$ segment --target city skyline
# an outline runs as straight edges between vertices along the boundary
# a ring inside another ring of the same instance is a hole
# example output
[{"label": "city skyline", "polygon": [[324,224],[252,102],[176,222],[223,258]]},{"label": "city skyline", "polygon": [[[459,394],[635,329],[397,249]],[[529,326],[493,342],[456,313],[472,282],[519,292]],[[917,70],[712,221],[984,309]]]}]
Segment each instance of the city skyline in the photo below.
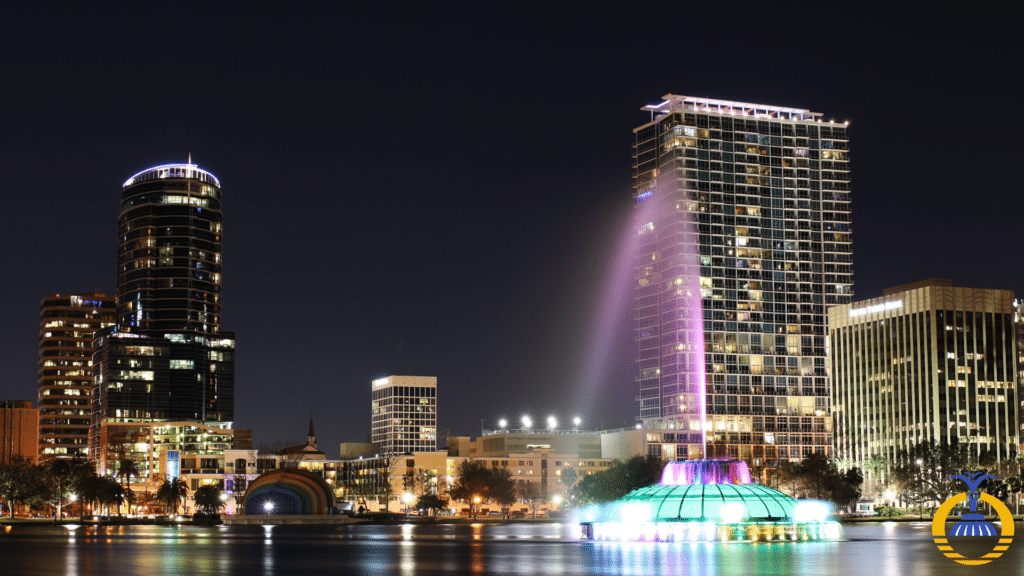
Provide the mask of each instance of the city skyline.
[{"label": "city skyline", "polygon": [[[18,400],[36,398],[38,302],[47,295],[97,291],[115,294],[117,186],[139,170],[189,157],[224,180],[226,197],[223,323],[240,334],[235,427],[255,429],[257,443],[302,439],[313,408],[320,446],[330,455],[339,441],[362,441],[370,432],[368,381],[394,373],[433,374],[440,380],[438,430],[473,435],[481,419],[559,416],[565,421],[579,412],[586,428],[632,425],[636,411],[629,307],[600,324],[596,317],[606,290],[628,290],[629,279],[615,279],[609,261],[626,227],[629,211],[631,129],[647,120],[638,108],[669,92],[822,110],[852,124],[857,301],[879,296],[883,288],[931,277],[952,277],[958,286],[1022,290],[1004,254],[1016,248],[1013,169],[994,153],[1011,149],[1020,119],[997,111],[1012,95],[1004,68],[1013,35],[976,15],[918,14],[896,8],[882,18],[867,6],[814,14],[810,23],[786,13],[730,18],[709,7],[689,7],[677,55],[661,55],[657,42],[676,43],[652,29],[652,16],[618,11],[527,13],[346,10],[312,7],[283,21],[278,12],[259,6],[243,17],[224,7],[196,9],[202,28],[163,19],[156,8],[136,8],[113,16],[76,7],[23,9],[2,69],[14,88],[0,156],[11,201],[3,239],[9,248],[9,311],[0,359],[9,367],[0,398]],[[771,31],[794,26],[824,27],[828,41]],[[608,348],[597,360],[588,353],[600,344]],[[715,46],[694,56],[686,46]],[[152,42],[162,34],[181,41]]]}]

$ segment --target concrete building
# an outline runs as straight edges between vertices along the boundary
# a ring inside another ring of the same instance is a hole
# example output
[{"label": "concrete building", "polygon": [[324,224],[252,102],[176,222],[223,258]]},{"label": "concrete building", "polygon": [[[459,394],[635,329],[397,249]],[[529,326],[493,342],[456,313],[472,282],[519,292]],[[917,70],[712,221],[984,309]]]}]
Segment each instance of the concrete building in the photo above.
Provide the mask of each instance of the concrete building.
[{"label": "concrete building", "polygon": [[472,441],[469,437],[449,437],[448,442],[449,453],[454,456],[477,458],[502,457],[512,453],[526,453],[540,449],[550,450],[559,454],[568,454],[588,459],[601,457],[601,434],[597,432],[572,430],[520,429],[484,430],[484,435]]},{"label": "concrete building", "polygon": [[[987,453],[1002,461],[1020,454],[1020,400],[1017,385],[1018,359],[1016,345],[1017,332],[1012,291],[954,287],[950,280],[933,279],[885,290],[882,297],[834,307],[829,310],[830,358],[836,436],[835,447],[837,456],[859,466],[871,457],[883,457],[894,463],[898,452],[926,441],[967,443],[975,456]],[[783,431],[776,431],[776,442]]]},{"label": "concrete building", "polygon": [[394,375],[372,381],[372,440],[379,448],[381,454],[398,454],[435,451],[437,444],[437,378],[428,376],[398,376]]},{"label": "concrete building", "polygon": [[38,456],[39,443],[38,439],[39,421],[39,410],[32,407],[31,401],[0,401],[0,464],[10,463],[12,458],[20,456],[35,462]]},{"label": "concrete building", "polygon": [[[734,457],[758,464],[828,452],[832,434],[826,366],[826,306],[849,303],[852,290],[849,148],[846,124],[824,121],[821,114],[804,109],[670,95],[660,103],[643,107],[652,120],[634,130],[634,180],[639,248],[635,271],[635,293],[639,419],[644,427],[674,433],[675,458]],[[707,435],[707,454],[701,454],[702,435]],[[707,422],[701,422],[701,405],[706,408]],[[771,443],[768,434],[779,434]],[[788,433],[792,426],[802,433]]]},{"label": "concrete building", "polygon": [[96,332],[115,323],[115,300],[101,292],[49,296],[41,300],[40,311],[38,387],[40,462],[53,458],[87,458],[92,417],[93,369],[93,340]]}]

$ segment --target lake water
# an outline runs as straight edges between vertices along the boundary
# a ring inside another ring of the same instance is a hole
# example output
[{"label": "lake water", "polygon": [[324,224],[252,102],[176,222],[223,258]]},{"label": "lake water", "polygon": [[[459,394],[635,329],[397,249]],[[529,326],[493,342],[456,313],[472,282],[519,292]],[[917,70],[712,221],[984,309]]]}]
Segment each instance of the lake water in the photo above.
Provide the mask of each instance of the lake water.
[{"label": "lake water", "polygon": [[[113,575],[242,575],[379,574],[383,575],[476,574],[561,574],[642,575],[680,574],[716,576],[756,574],[839,575],[880,574],[886,576],[949,574],[1024,574],[1024,526],[1017,524],[1018,539],[1002,557],[983,567],[962,566],[944,557],[933,545],[929,523],[876,523],[844,525],[844,540],[835,542],[715,543],[677,544],[645,543],[598,543],[577,541],[578,528],[573,525],[544,524],[401,526],[295,526],[169,527],[147,526],[100,527],[37,525],[0,526],[0,575],[108,576]],[[956,548],[966,555],[980,556],[992,547],[979,541],[977,553]]]}]

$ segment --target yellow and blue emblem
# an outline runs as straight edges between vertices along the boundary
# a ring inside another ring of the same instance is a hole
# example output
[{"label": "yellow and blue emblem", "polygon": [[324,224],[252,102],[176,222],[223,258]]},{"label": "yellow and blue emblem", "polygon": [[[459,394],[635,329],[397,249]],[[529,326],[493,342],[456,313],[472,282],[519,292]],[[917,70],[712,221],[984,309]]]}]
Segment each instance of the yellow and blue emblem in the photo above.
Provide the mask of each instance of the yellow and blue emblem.
[{"label": "yellow and blue emblem", "polygon": [[[968,492],[959,493],[946,500],[935,513],[932,524],[932,535],[939,550],[958,563],[972,566],[986,564],[999,557],[1006,551],[1013,538],[1014,532],[1013,518],[1008,508],[1000,501],[991,495],[980,491],[980,484],[988,479],[999,479],[994,476],[979,472],[971,474],[958,474],[949,478],[963,481],[968,486]],[[998,542],[992,551],[978,558],[968,558],[955,552],[948,539],[955,538],[989,536],[999,536]],[[963,514],[947,536],[944,529],[949,515],[954,506],[967,500],[970,512]],[[994,525],[986,520],[983,515],[977,512],[978,500],[990,505],[998,513],[1001,529],[997,531]]]}]

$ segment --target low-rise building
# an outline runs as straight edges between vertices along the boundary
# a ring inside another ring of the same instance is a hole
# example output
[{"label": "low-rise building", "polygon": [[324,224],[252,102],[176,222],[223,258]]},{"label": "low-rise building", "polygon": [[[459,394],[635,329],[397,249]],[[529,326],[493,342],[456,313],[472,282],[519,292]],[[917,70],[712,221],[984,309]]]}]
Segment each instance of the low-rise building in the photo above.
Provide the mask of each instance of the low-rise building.
[{"label": "low-rise building", "polygon": [[9,463],[13,457],[20,456],[35,462],[38,456],[39,410],[32,407],[32,401],[10,401],[0,401],[0,464]]}]

